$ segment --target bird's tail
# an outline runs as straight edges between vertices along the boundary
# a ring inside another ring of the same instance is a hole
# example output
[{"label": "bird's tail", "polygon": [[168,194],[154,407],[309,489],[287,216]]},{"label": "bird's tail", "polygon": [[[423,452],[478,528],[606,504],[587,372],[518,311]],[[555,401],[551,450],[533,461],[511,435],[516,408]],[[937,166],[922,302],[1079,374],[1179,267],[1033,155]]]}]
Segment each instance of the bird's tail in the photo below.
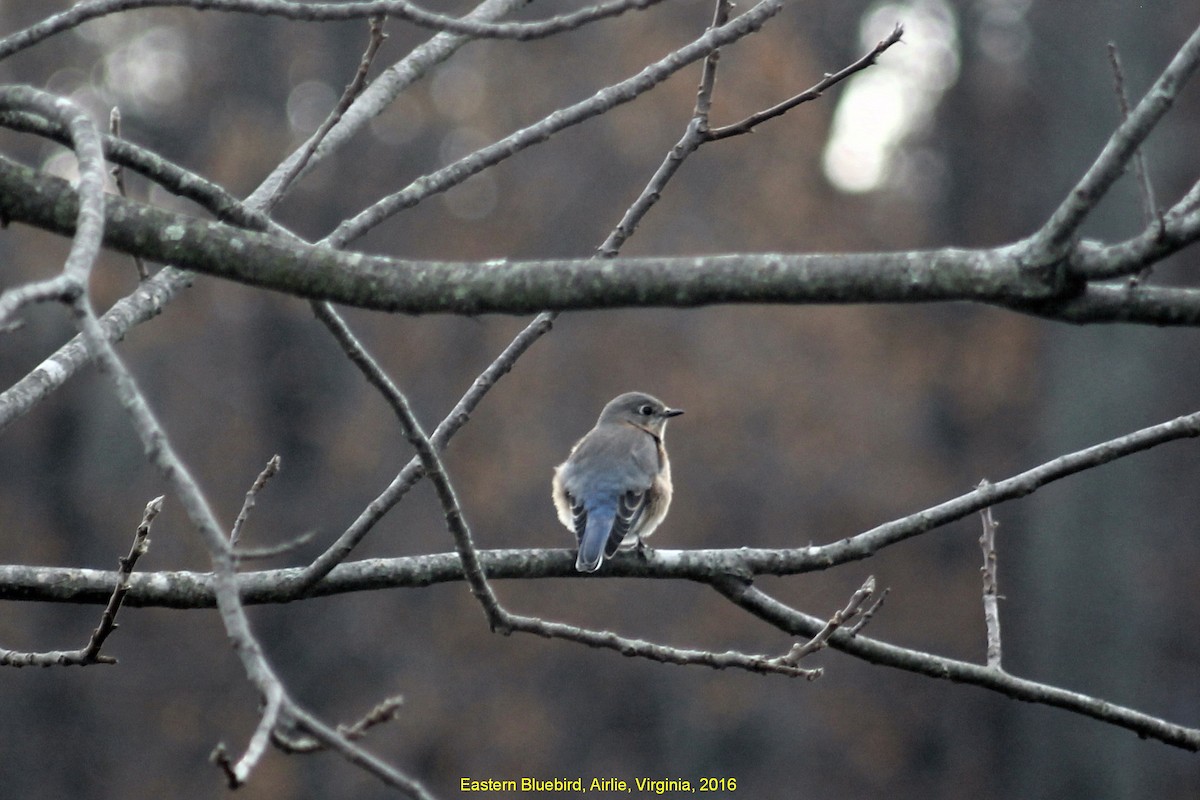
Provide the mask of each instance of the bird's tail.
[{"label": "bird's tail", "polygon": [[588,509],[585,530],[579,544],[576,566],[578,572],[594,572],[599,568],[615,521],[616,511],[615,504]]}]

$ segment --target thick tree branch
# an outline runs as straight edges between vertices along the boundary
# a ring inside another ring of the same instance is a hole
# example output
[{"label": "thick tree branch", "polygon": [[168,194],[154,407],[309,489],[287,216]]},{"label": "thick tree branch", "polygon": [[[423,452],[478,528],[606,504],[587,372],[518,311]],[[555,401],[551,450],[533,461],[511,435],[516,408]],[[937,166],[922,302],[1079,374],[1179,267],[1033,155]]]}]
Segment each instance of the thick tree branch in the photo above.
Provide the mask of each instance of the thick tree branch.
[{"label": "thick tree branch", "polygon": [[[421,262],[342,252],[193,218],[114,197],[109,199],[105,241],[112,248],[199,272],[317,300],[379,310],[415,313],[528,313],[548,309],[617,308],[631,306],[695,306],[717,303],[841,303],[970,300],[989,302],[1045,302],[1066,292],[1056,275],[1029,271],[1004,249],[922,251],[836,255],[773,254],[592,260],[456,262]],[[66,235],[73,230],[75,192],[64,182],[0,157],[0,216],[11,221],[22,221]]]},{"label": "thick tree branch", "polygon": [[[269,234],[243,230],[113,197],[106,203],[105,243],[114,249],[195,271],[313,299],[379,310],[412,313],[529,313],[546,309],[589,309],[639,306],[688,307],[725,303],[884,303],[974,301],[1068,322],[1133,322],[1158,325],[1200,325],[1200,290],[1189,288],[1085,284],[1069,281],[1060,269],[1030,269],[1013,247],[851,254],[758,254],[622,259],[618,261],[572,260],[461,262],[422,262],[336,251]],[[0,216],[9,221],[23,221],[67,236],[73,232],[76,195],[66,182],[0,157]],[[1071,259],[1087,264],[1099,259],[1143,260],[1163,256],[1200,237],[1200,214],[1167,216],[1167,231],[1179,233],[1165,245],[1161,236],[1146,245],[1147,236],[1105,248],[1091,242],[1080,243]]]}]

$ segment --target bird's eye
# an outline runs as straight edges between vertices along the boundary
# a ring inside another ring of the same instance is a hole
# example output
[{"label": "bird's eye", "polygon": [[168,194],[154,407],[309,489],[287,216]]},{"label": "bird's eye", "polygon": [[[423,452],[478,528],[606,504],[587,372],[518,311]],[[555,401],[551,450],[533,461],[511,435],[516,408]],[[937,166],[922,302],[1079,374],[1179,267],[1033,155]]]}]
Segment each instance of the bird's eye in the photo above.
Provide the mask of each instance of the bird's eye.
[{"label": "bird's eye", "polygon": [[645,416],[649,416],[653,414],[654,410],[653,405],[645,404],[638,409],[639,413]]}]

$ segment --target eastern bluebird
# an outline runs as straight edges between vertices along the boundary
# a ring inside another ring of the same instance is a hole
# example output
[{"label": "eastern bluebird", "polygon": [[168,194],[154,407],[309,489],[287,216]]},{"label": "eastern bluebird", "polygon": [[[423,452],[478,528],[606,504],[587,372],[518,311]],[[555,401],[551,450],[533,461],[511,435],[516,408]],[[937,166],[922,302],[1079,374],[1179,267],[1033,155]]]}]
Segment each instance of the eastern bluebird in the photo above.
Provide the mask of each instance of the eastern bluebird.
[{"label": "eastern bluebird", "polygon": [[559,520],[576,535],[579,544],[576,569],[582,572],[595,572],[605,557],[612,557],[621,546],[641,546],[642,539],[650,535],[665,517],[672,497],[672,482],[667,452],[663,443],[667,419],[683,413],[644,393],[630,392],[616,397],[605,406],[595,426],[572,449],[566,461],[555,469],[552,485],[552,495]]}]

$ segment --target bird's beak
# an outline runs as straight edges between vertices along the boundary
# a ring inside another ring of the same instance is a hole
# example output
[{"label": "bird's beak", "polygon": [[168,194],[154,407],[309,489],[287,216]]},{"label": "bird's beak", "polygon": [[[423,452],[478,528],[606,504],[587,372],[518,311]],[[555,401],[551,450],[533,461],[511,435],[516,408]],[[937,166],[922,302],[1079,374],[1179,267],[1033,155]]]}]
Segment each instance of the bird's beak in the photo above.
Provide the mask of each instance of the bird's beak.
[{"label": "bird's beak", "polygon": [[683,414],[685,410],[681,409],[665,408],[661,413],[661,417],[668,418],[678,416]]}]

